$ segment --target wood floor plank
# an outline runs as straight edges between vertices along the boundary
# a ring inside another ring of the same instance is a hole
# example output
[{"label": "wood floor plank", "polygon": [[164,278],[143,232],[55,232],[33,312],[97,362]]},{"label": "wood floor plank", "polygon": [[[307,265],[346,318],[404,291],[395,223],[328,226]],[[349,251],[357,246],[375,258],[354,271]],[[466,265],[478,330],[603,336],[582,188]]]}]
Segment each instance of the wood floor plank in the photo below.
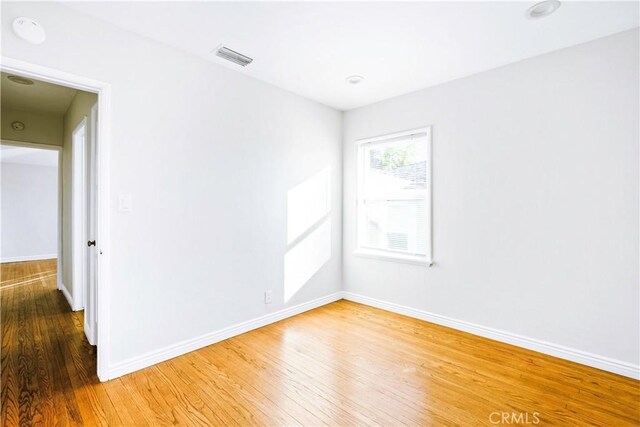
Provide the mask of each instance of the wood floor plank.
[{"label": "wood floor plank", "polygon": [[72,313],[64,297],[56,288],[56,260],[0,264],[1,376],[1,426],[66,425],[150,426],[163,425],[395,425],[491,425],[491,413],[537,414],[541,425],[602,426],[640,426],[640,382],[624,377],[422,321],[342,300],[105,383],[99,383],[96,374],[96,351],[84,337],[82,312]]},{"label": "wood floor plank", "polygon": [[[19,389],[15,357],[17,338],[17,329],[11,319],[14,319],[14,313],[17,301],[17,298],[2,298],[0,304],[0,318],[2,322],[1,352],[0,356],[1,370],[1,404],[0,419],[8,425],[18,425],[19,421],[18,414],[18,397]],[[18,273],[17,269],[0,268],[0,281],[3,283],[13,281]]]},{"label": "wood floor plank", "polygon": [[[65,299],[61,292],[57,291],[44,300],[42,319],[46,319],[48,337],[46,344],[50,369],[51,382],[54,390],[54,402],[60,417],[64,417],[70,425],[78,425],[82,423],[80,408],[74,392],[67,364],[68,355],[67,338],[60,324],[70,317],[69,308]],[[90,358],[85,358],[84,363],[91,364]]]},{"label": "wood floor plank", "polygon": [[[56,425],[60,424],[55,408],[51,382],[49,374],[50,370],[50,360],[46,355],[45,344],[46,346],[47,327],[40,322],[31,321],[34,349],[34,357],[37,373],[38,393],[40,398],[43,420],[53,420]],[[45,276],[42,273],[42,265],[34,265],[39,274],[39,280],[37,284],[25,289],[29,296],[35,303],[33,307],[32,306],[34,319],[40,318],[42,311],[42,298],[36,298],[37,292],[42,285]]]},{"label": "wood floor plank", "polygon": [[[33,286],[25,286],[21,290],[17,306],[17,339],[18,343],[17,350],[17,374],[19,386],[18,401],[20,423],[29,420],[34,424],[43,424],[43,415],[41,402],[42,398],[38,384],[37,357],[34,340],[35,336],[33,325],[33,321],[35,317],[35,306],[32,302]],[[35,264],[30,264],[28,270],[32,275]]]}]

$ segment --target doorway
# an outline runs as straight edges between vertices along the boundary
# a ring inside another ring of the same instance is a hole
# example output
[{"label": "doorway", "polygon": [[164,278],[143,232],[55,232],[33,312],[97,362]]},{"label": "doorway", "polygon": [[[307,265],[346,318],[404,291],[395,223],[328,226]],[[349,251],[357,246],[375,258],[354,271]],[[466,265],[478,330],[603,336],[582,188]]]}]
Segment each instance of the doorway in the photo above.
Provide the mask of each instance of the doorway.
[{"label": "doorway", "polygon": [[[12,75],[12,83],[19,81],[23,86],[21,94],[27,93],[29,86],[48,85],[73,90],[75,94],[65,113],[60,113],[64,120],[57,132],[38,133],[36,124],[44,115],[42,111],[21,111],[32,114],[24,120],[21,144],[46,145],[59,152],[60,166],[60,198],[58,242],[59,246],[57,286],[61,290],[73,311],[82,312],[74,317],[82,322],[83,334],[89,344],[96,346],[97,357],[95,369],[100,380],[109,380],[108,357],[108,337],[109,295],[107,287],[108,259],[108,232],[107,197],[108,169],[107,124],[109,119],[108,110],[110,89],[108,84],[3,57],[1,66],[3,83]],[[59,143],[48,141],[41,143],[38,139],[63,134],[65,140]],[[5,115],[5,102],[7,92],[3,90],[3,115]],[[2,134],[3,144],[9,140]],[[50,105],[41,101],[38,106]]]}]

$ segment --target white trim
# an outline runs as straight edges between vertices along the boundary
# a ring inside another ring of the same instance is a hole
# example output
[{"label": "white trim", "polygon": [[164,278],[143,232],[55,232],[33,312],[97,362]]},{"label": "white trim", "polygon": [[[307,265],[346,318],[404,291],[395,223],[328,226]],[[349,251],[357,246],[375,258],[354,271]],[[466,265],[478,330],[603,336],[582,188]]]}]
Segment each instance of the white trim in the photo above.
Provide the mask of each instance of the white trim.
[{"label": "white trim", "polygon": [[640,380],[640,366],[626,362],[544,341],[480,325],[389,302],[384,301],[350,292],[344,290],[343,295],[344,299],[389,311],[466,332],[476,335],[538,352],[632,378]]},{"label": "white trim", "polygon": [[425,126],[416,128],[403,131],[380,135],[379,136],[360,139],[355,141],[357,145],[373,143],[383,143],[393,141],[400,139],[404,139],[408,136],[427,133],[427,136],[430,132],[430,126]]},{"label": "white trim", "polygon": [[[98,101],[90,108],[89,129],[90,133],[88,138],[86,147],[89,155],[86,160],[89,166],[85,175],[86,179],[86,185],[85,189],[87,198],[85,206],[87,206],[86,217],[89,221],[86,225],[86,240],[96,240],[97,228],[97,208],[99,204],[98,199],[98,187],[97,183],[98,179],[97,162],[97,143]],[[84,290],[84,324],[85,334],[90,344],[97,345],[96,330],[96,312],[97,306],[96,302],[97,254],[97,250],[94,246],[93,250],[87,249],[85,263],[87,269],[85,276],[87,281]]]},{"label": "white trim", "polygon": [[56,285],[58,289],[61,289],[63,278],[63,268],[64,262],[63,255],[63,240],[64,236],[63,223],[63,209],[64,211],[63,202],[63,151],[61,146],[58,152],[58,196],[57,200],[58,206],[58,226],[57,235],[58,239],[57,246],[57,250],[59,255],[57,258],[57,281]]},{"label": "white trim", "polygon": [[73,299],[69,293],[66,287],[63,283],[60,282],[58,288],[62,293],[67,301],[72,311],[78,311],[74,306]]},{"label": "white trim", "polygon": [[90,323],[88,323],[85,321],[83,326],[84,326],[85,337],[86,336],[89,343],[90,344],[95,346],[96,345],[95,338],[95,332]]},{"label": "white trim", "polygon": [[[87,213],[86,204],[86,159],[88,135],[87,117],[85,115],[72,131],[71,145],[71,236],[72,270],[71,274],[72,280],[72,295],[74,302],[74,307],[84,308],[84,299],[86,283],[86,258],[87,254],[86,222]],[[82,131],[82,140],[77,139],[77,134]]]},{"label": "white trim", "polygon": [[48,254],[34,255],[22,256],[2,258],[0,261],[0,263],[7,263],[20,262],[40,260],[44,260],[57,258],[57,254]]},{"label": "white trim", "polygon": [[299,314],[342,299],[342,292],[338,292],[307,302],[290,307],[244,322],[177,343],[115,364],[110,369],[109,380],[162,362],[167,360],[199,349],[224,340]]},{"label": "white trim", "polygon": [[99,112],[100,116],[98,129],[99,157],[99,194],[97,248],[99,253],[97,269],[98,275],[97,290],[98,313],[97,338],[98,343],[97,352],[97,375],[102,382],[108,378],[110,355],[110,337],[109,333],[110,283],[109,209],[110,205],[109,188],[110,178],[109,174],[110,166],[111,86],[107,83],[36,64],[2,56],[0,60],[0,67],[2,71],[98,94]]},{"label": "white trim", "polygon": [[427,267],[432,266],[433,262],[427,259],[427,257],[408,255],[400,253],[395,253],[391,251],[381,251],[379,252],[374,249],[369,249],[361,248],[353,252],[354,256],[384,261],[397,262]]},{"label": "white trim", "polygon": [[63,147],[57,145],[47,144],[35,142],[30,142],[22,141],[7,139],[0,139],[0,145],[8,145],[29,148],[43,149],[47,150],[58,151],[62,151]]}]

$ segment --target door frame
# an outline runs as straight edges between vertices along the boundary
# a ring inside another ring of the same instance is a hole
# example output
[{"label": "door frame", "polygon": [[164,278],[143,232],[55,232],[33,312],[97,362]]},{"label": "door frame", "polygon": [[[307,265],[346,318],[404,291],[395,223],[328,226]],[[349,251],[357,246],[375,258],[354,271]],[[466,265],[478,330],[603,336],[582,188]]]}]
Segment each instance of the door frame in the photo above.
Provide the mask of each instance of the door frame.
[{"label": "door frame", "polygon": [[98,94],[98,105],[100,117],[96,131],[99,146],[97,162],[99,188],[97,188],[98,205],[96,214],[97,222],[96,249],[99,255],[96,260],[97,312],[97,376],[102,381],[110,380],[110,295],[110,235],[109,231],[110,221],[109,211],[110,207],[110,169],[109,165],[110,149],[111,97],[111,85],[101,81],[28,62],[2,56],[0,62],[0,70],[5,72]]},{"label": "door frame", "polygon": [[57,183],[57,219],[56,223],[57,227],[57,279],[56,286],[58,290],[62,291],[70,306],[73,307],[73,303],[70,295],[65,288],[61,286],[62,282],[62,213],[63,209],[62,194],[62,175],[63,165],[62,146],[59,146],[34,142],[29,142],[6,139],[0,139],[0,145],[29,148],[42,149],[57,152],[57,166],[58,170]]},{"label": "door frame", "polygon": [[[97,206],[99,202],[99,196],[96,191],[98,187],[97,162],[97,131],[98,115],[99,107],[97,101],[91,108],[90,112],[90,116],[85,118],[89,125],[89,134],[86,140],[85,152],[86,156],[87,174],[85,174],[86,181],[85,194],[87,198],[85,203],[87,223],[84,228],[87,242],[96,238],[97,230]],[[84,275],[86,282],[84,289],[84,327],[85,333],[90,344],[96,345],[97,324],[96,283],[97,263],[98,253],[95,246],[93,250],[85,251],[86,259],[84,265],[87,269]]]},{"label": "door frame", "polygon": [[[85,115],[72,131],[71,136],[71,258],[71,277],[73,293],[73,310],[77,311],[85,309],[86,279],[86,272],[87,254],[86,247],[87,243],[86,228],[88,210],[86,204],[87,172],[87,158],[88,132],[87,119]],[[75,137],[81,128],[83,132],[82,140],[79,147]]]}]

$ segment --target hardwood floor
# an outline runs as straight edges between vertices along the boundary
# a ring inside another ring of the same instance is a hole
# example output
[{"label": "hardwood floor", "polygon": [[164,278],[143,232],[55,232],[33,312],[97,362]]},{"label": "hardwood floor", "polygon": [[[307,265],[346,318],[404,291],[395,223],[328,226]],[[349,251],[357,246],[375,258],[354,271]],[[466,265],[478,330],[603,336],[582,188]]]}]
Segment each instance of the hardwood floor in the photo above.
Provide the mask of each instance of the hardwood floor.
[{"label": "hardwood floor", "polygon": [[1,292],[2,326],[2,425],[236,425],[497,425],[506,416],[504,424],[546,424],[619,426],[640,424],[640,383],[631,379],[343,300],[105,383],[97,381],[95,349],[84,339],[82,313],[72,313],[61,293],[56,290],[55,261],[2,264]]}]

